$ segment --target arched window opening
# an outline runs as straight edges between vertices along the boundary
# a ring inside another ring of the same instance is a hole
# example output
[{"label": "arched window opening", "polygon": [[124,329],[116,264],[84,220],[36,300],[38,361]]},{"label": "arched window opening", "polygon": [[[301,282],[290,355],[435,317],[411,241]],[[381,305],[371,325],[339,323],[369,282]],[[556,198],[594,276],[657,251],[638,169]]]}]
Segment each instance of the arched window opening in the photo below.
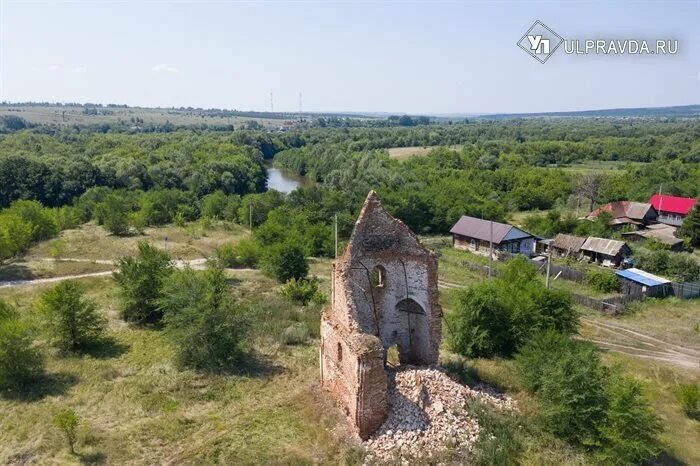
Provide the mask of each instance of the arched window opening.
[{"label": "arched window opening", "polygon": [[381,266],[377,266],[371,271],[370,278],[370,282],[372,287],[377,288],[384,288],[386,283],[386,270]]}]

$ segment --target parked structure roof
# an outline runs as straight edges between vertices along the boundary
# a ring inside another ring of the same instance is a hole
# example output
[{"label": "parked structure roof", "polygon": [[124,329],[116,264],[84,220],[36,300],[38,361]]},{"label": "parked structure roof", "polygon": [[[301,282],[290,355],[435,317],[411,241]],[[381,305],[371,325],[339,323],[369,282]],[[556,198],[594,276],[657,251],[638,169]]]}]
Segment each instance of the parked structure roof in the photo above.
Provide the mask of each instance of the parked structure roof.
[{"label": "parked structure roof", "polygon": [[484,241],[491,241],[495,244],[499,244],[505,240],[512,240],[532,237],[534,236],[512,225],[486,220],[468,216],[462,216],[452,228],[449,233],[456,234],[477,239]]},{"label": "parked structure roof", "polygon": [[650,198],[649,202],[657,211],[661,211],[673,213],[681,215],[688,215],[696,203],[696,199],[694,198],[680,197],[668,195],[656,194]]},{"label": "parked structure roof", "polygon": [[611,256],[615,256],[621,252],[623,248],[627,247],[625,242],[611,239],[592,237],[588,237],[581,247],[581,250],[589,251]]},{"label": "parked structure roof", "polygon": [[661,277],[636,268],[631,268],[623,270],[617,271],[615,275],[646,286],[657,286],[671,283],[670,280]]}]

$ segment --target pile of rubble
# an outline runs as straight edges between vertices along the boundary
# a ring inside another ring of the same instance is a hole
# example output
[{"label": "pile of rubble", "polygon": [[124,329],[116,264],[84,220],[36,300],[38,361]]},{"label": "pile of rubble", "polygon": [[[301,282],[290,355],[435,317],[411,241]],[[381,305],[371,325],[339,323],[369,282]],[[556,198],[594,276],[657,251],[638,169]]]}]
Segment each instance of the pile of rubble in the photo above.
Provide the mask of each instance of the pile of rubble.
[{"label": "pile of rubble", "polygon": [[455,382],[444,373],[436,368],[422,368],[406,366],[388,373],[390,378],[388,395],[389,413],[385,422],[365,443],[368,454],[365,462],[369,464],[390,460],[408,460],[419,457],[431,457],[441,452],[447,447],[464,451],[471,451],[479,435],[479,427],[476,419],[470,416],[466,404],[477,397],[483,402],[502,409],[514,409],[515,405],[512,399],[484,388],[475,390]]}]

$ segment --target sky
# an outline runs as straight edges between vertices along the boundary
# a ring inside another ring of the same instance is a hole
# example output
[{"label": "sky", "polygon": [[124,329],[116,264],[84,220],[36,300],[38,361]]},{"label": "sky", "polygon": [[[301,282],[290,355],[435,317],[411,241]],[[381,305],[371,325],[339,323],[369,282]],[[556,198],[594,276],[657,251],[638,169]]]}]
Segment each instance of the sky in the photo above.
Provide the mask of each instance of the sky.
[{"label": "sky", "polygon": [[[269,111],[272,92],[275,111],[298,111],[301,92],[303,111],[387,112],[417,114],[454,114],[536,112],[700,104],[700,0],[645,2],[540,1],[438,2],[278,2],[104,0],[60,1],[0,0],[0,101],[31,101],[113,103],[141,106],[184,106]],[[663,39],[679,40],[677,55],[568,55],[559,50],[543,65],[515,45],[537,19],[567,39]]]}]

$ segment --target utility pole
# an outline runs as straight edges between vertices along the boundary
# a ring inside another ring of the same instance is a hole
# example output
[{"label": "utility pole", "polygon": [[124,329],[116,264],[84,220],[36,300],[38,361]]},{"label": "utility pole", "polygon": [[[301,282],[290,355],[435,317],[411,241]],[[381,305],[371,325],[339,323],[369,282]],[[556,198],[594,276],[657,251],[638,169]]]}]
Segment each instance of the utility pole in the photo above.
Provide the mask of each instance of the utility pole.
[{"label": "utility pole", "polygon": [[547,253],[547,257],[546,278],[546,282],[545,284],[547,289],[551,288],[550,287],[550,280],[551,260],[551,252]]},{"label": "utility pole", "polygon": [[489,262],[488,277],[491,278],[492,274],[493,252],[493,221],[491,220],[489,221],[490,225],[490,229],[489,248]]},{"label": "utility pole", "polygon": [[337,212],[334,216],[334,220],[335,240],[335,257],[337,260],[338,254],[338,223]]}]

